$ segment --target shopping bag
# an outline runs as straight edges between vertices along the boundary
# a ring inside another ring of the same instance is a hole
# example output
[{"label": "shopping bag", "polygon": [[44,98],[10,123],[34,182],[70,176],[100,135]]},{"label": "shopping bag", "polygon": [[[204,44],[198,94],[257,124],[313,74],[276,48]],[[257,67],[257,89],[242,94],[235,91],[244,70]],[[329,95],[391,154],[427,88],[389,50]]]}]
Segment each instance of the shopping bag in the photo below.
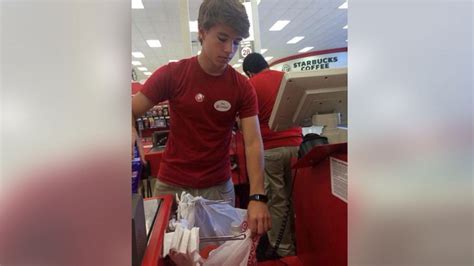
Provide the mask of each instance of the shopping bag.
[{"label": "shopping bag", "polygon": [[256,247],[260,237],[256,235],[252,238],[250,229],[246,229],[245,233],[246,237],[244,240],[228,241],[221,245],[217,248],[210,252],[208,257],[202,266],[220,266],[224,265],[229,266],[245,266],[249,265],[253,266],[257,265],[256,251]]},{"label": "shopping bag", "polygon": [[194,197],[187,193],[183,192],[180,198],[177,198],[178,206],[177,214],[178,220],[183,219],[187,220],[190,226],[200,227],[199,228],[200,237],[204,237],[227,236],[232,234],[232,224],[242,225],[246,218],[246,210],[233,207],[228,202],[222,201],[208,200],[201,197]]},{"label": "shopping bag", "polygon": [[200,228],[200,237],[225,236],[232,234],[232,225],[234,224],[241,225],[245,219],[246,215],[246,210],[235,208],[228,204],[224,203],[219,203],[209,204],[209,202],[205,200],[197,200],[194,217],[194,225]]},{"label": "shopping bag", "polygon": [[[260,236],[251,237],[251,232],[248,227],[247,216],[247,210],[236,208],[225,202],[219,201],[208,200],[201,197],[194,197],[191,195],[183,192],[180,197],[177,196],[178,207],[177,214],[178,221],[183,222],[187,227],[199,227],[199,237],[204,238],[226,236],[245,234],[244,240],[237,240],[210,242],[200,242],[199,246],[201,250],[208,245],[216,245],[218,247],[209,253],[207,260],[194,260],[197,261],[204,261],[204,265],[218,265],[233,266],[256,265],[256,247]],[[176,257],[175,263],[182,263],[182,254],[181,257]]]}]

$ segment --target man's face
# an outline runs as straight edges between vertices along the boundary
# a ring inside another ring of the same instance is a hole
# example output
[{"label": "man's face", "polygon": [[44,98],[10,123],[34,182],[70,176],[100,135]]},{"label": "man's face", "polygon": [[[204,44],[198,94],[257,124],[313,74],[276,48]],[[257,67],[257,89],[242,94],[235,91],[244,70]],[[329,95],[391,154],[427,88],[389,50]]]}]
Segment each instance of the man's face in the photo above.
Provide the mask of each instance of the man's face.
[{"label": "man's face", "polygon": [[202,52],[209,60],[215,67],[221,68],[225,68],[236,52],[240,42],[243,38],[239,35],[231,28],[225,25],[218,24],[207,30],[201,29],[200,32],[202,39]]}]

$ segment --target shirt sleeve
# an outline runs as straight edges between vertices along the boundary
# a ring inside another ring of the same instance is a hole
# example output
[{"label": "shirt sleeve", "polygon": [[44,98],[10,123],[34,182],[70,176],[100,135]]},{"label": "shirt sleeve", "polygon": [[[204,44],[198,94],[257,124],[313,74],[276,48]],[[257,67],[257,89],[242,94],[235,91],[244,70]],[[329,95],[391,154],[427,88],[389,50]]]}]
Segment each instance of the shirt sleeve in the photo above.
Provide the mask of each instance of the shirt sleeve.
[{"label": "shirt sleeve", "polygon": [[160,68],[153,73],[147,80],[143,86],[142,90],[140,92],[143,94],[154,103],[156,104],[164,101],[170,99],[171,96],[172,80],[171,78],[172,76],[171,66],[169,64]]},{"label": "shirt sleeve", "polygon": [[243,84],[243,88],[241,96],[241,104],[239,112],[239,118],[241,119],[258,115],[258,105],[257,100],[256,93],[254,88],[248,80],[246,80]]}]

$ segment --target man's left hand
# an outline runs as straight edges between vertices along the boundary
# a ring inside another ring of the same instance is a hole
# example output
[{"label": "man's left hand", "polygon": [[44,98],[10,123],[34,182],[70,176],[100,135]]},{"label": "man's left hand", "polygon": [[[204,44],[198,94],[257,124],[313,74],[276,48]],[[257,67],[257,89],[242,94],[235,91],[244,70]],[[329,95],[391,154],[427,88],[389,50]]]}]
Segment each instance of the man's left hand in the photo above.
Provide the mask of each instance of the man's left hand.
[{"label": "man's left hand", "polygon": [[261,235],[271,229],[271,217],[267,206],[265,202],[255,201],[251,200],[248,205],[247,212],[249,227],[253,235],[257,234]]}]

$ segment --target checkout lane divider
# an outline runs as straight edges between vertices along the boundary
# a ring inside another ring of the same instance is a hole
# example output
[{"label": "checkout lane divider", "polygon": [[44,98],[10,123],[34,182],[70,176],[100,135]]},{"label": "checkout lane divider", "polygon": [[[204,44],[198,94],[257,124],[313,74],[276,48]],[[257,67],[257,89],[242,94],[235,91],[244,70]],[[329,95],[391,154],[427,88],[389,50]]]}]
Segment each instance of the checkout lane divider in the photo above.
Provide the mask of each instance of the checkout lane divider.
[{"label": "checkout lane divider", "polygon": [[155,224],[152,230],[149,243],[144,255],[142,262],[142,266],[154,266],[159,265],[159,260],[162,253],[164,235],[170,218],[172,205],[173,205],[173,195],[165,195],[161,196],[150,198],[152,199],[161,199],[162,203],[160,207],[157,215]]}]

